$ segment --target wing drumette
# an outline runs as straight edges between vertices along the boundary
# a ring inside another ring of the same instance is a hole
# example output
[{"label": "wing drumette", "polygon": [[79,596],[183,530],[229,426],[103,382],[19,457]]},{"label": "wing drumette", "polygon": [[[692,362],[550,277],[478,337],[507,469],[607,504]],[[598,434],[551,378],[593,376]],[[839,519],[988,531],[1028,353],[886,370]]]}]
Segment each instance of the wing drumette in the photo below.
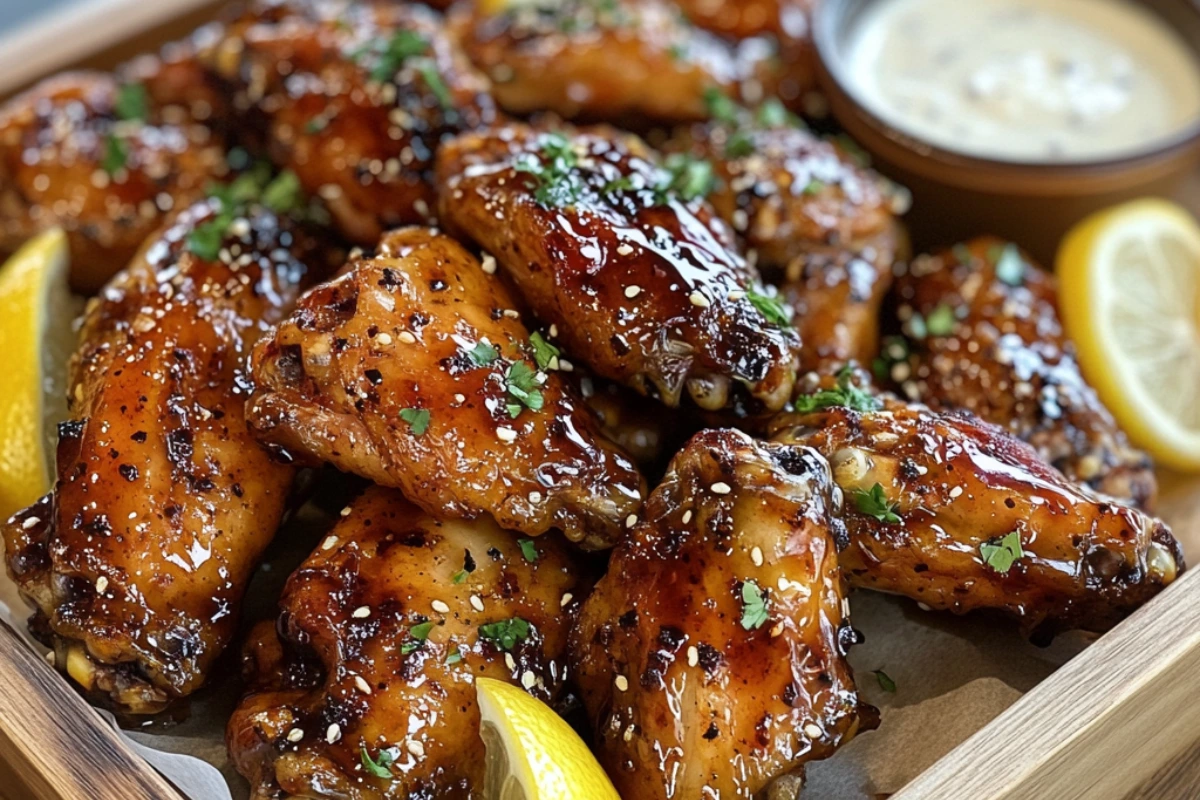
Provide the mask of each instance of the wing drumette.
[{"label": "wing drumette", "polygon": [[427,516],[394,491],[373,487],[347,510],[347,515],[289,580],[281,601],[280,643],[273,633],[261,628],[247,653],[254,692],[243,701],[228,723],[228,744],[237,769],[251,781],[255,798],[350,797],[357,799],[481,798],[485,761],[473,680],[481,676],[512,682],[548,703],[556,697],[564,679],[567,636],[585,589],[562,541],[555,535],[521,543],[487,519],[442,522]]},{"label": "wing drumette", "polygon": [[676,457],[663,483],[650,495],[642,520],[614,553],[608,572],[585,603],[572,639],[572,666],[595,729],[597,752],[622,796],[640,800],[757,797],[777,778],[802,772],[805,762],[826,757],[856,734],[860,724],[858,699],[843,651],[857,637],[846,621],[836,543],[846,533],[834,516],[835,491],[827,462],[810,449],[756,442],[738,431],[712,430],[699,433]]},{"label": "wing drumette", "polygon": [[269,324],[278,320],[306,282],[314,250],[309,237],[262,208],[225,217],[215,199],[188,208],[144,249],[88,309],[71,372],[71,421],[60,426],[57,484],[53,494],[9,522],[4,530],[8,570],[39,612],[36,624],[57,651],[57,663],[85,688],[105,693],[116,706],[134,713],[149,713],[195,690],[235,631],[242,593],[284,513],[294,470],[259,446],[245,426],[243,410],[249,383],[243,367],[251,346]]},{"label": "wing drumette", "polygon": [[531,338],[506,287],[457,242],[428,229],[410,228],[386,236],[376,257],[354,260],[339,278],[305,295],[293,316],[254,352],[254,371],[259,388],[248,407],[249,422],[262,439],[403,491],[413,502],[440,516],[472,517],[487,511],[507,528],[537,535],[555,527],[595,548],[613,544],[626,517],[639,507],[645,488],[636,467],[602,435],[593,416],[552,367],[554,356],[546,339]]}]

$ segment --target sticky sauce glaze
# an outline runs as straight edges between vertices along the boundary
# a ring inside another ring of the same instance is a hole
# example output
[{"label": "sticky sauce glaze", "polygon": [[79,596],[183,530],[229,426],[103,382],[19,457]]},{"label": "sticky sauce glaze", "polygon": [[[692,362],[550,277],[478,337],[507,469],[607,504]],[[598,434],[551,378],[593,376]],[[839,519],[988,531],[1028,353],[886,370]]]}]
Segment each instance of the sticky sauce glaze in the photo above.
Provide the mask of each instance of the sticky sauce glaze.
[{"label": "sticky sauce glaze", "polygon": [[1148,10],[1125,0],[882,0],[863,16],[848,40],[847,77],[857,99],[891,125],[935,145],[978,156],[1011,161],[1060,162],[1099,160],[1135,153],[1180,133],[1200,117],[1200,64],[1179,34]]}]

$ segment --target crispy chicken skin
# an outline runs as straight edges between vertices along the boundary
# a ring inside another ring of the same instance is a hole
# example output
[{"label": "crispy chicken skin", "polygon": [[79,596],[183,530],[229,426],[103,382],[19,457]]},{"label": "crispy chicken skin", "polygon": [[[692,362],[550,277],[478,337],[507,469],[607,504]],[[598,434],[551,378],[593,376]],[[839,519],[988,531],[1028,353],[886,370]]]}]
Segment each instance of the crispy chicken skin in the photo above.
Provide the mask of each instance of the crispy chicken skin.
[{"label": "crispy chicken skin", "polygon": [[[223,147],[207,126],[194,121],[187,107],[159,104],[143,83],[103,73],[75,72],[52,77],[0,106],[0,254],[11,253],[36,232],[60,225],[67,233],[71,251],[71,283],[77,291],[93,293],[129,262],[146,238],[162,225],[168,212],[198,198],[211,180],[227,172]],[[148,81],[155,77],[154,60],[143,62],[137,76]]]},{"label": "crispy chicken skin", "polygon": [[[1032,448],[994,426],[962,413],[938,413],[889,398],[882,410],[861,412],[840,406],[808,414],[783,415],[776,421],[774,441],[811,446],[831,461],[835,480],[846,496],[844,516],[851,544],[841,555],[842,569],[854,585],[905,595],[935,609],[964,613],[979,609],[998,609],[1015,615],[1027,632],[1051,633],[1060,629],[1105,630],[1170,584],[1184,568],[1181,548],[1162,522],[1074,484],[1044,462]],[[1023,553],[1011,563],[987,560],[985,551],[1016,531]],[[876,503],[862,495],[880,486]]]},{"label": "crispy chicken skin", "polygon": [[[529,559],[516,539],[489,520],[437,521],[403,499],[399,492],[375,487],[362,496],[289,581],[281,600],[282,647],[269,630],[260,629],[246,655],[255,692],[244,699],[228,724],[227,741],[237,769],[251,781],[256,800],[285,797],[420,800],[481,799],[485,762],[474,682],[480,675],[523,686],[535,697],[551,703],[566,677],[567,636],[584,592],[568,551],[558,536],[543,536],[530,545],[536,558]],[[378,764],[391,762],[389,778],[364,771],[364,754]],[[516,632],[515,641],[499,641],[496,627]]]},{"label": "crispy chicken skin", "polygon": [[[408,228],[385,236],[376,257],[353,260],[341,276],[305,295],[296,312],[254,351],[254,374],[259,387],[248,407],[249,423],[263,440],[403,491],[414,503],[439,516],[468,517],[490,512],[503,527],[535,536],[557,527],[592,549],[612,545],[625,518],[641,505],[645,484],[629,459],[599,432],[599,424],[557,371],[542,372],[513,297],[499,278],[484,271],[479,261],[455,241],[430,229]],[[523,388],[534,395],[524,401],[514,394]]]},{"label": "crispy chicken skin", "polygon": [[558,326],[566,351],[595,372],[676,407],[685,388],[700,408],[718,410],[745,402],[774,411],[788,400],[795,378],[799,341],[793,331],[768,322],[747,293],[757,282],[757,273],[735,250],[728,231],[692,184],[695,175],[685,164],[672,171],[657,164],[657,155],[639,139],[604,127],[559,135],[516,124],[494,130],[463,135],[444,145],[438,160],[442,222],[493,255],[541,320]]},{"label": "crispy chicken skin", "polygon": [[986,236],[936,255],[917,258],[897,282],[898,314],[905,322],[910,358],[889,370],[907,396],[938,409],[963,408],[1031,443],[1041,456],[1070,478],[1145,509],[1152,507],[1157,485],[1149,458],[1132,446],[1080,372],[1073,346],[1066,338],[1057,312],[1056,282],[1015,247]]},{"label": "crispy chicken skin", "polygon": [[247,12],[229,24],[225,38],[209,52],[214,69],[231,87],[235,109],[263,122],[266,150],[278,165],[296,171],[306,191],[324,198],[344,236],[362,245],[373,245],[385,230],[398,225],[431,222],[435,204],[431,179],[434,151],[445,136],[491,121],[494,112],[486,80],[475,72],[448,39],[436,12],[418,5],[387,0],[360,3],[341,0],[255,0]]},{"label": "crispy chicken skin", "polygon": [[762,45],[737,47],[690,24],[675,5],[665,0],[538,0],[531,2],[495,2],[491,0],[467,0],[450,12],[450,26],[456,38],[475,65],[491,77],[496,101],[504,110],[518,115],[547,110],[570,119],[667,123],[705,119],[705,93],[714,90],[732,97],[740,97],[741,85],[765,70],[769,49]]},{"label": "crispy chicken skin", "polygon": [[614,553],[607,574],[586,601],[572,636],[572,668],[596,732],[596,751],[622,796],[639,800],[756,797],[776,779],[801,773],[806,762],[823,758],[854,736],[860,724],[857,694],[843,651],[858,638],[846,621],[836,542],[846,534],[834,515],[834,487],[827,462],[810,449],[757,442],[735,430],[707,430],[694,437],[675,458],[662,484],[650,496],[641,520]]},{"label": "crispy chicken skin", "polygon": [[107,695],[113,705],[131,713],[151,713],[197,689],[235,631],[241,598],[260,555],[273,536],[285,510],[294,469],[259,447],[245,426],[243,410],[249,378],[243,367],[251,345],[293,300],[308,277],[313,250],[307,236],[263,209],[228,225],[222,258],[207,262],[188,249],[188,236],[214,218],[214,201],[204,201],[183,211],[88,307],[71,371],[71,421],[60,425],[57,485],[52,495],[12,519],[4,529],[8,570],[39,614],[35,624],[57,650],[57,663],[85,688]]}]

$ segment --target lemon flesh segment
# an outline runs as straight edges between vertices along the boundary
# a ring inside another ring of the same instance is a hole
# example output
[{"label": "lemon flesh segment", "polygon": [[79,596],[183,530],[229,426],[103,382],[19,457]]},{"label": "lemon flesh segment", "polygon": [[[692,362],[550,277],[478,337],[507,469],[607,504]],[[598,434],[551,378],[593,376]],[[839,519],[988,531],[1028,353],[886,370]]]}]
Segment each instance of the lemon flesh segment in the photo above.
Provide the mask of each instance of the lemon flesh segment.
[{"label": "lemon flesh segment", "polygon": [[66,418],[65,387],[66,363],[74,341],[72,326],[74,304],[67,285],[69,254],[66,237],[60,229],[51,229],[30,240],[0,268],[0,372],[4,377],[4,391],[0,393],[0,520],[33,503],[50,489],[53,470],[52,446],[57,423]]},{"label": "lemon flesh segment", "polygon": [[569,725],[550,708],[518,687],[494,679],[478,678],[476,682],[481,719],[481,734],[487,750],[487,769],[484,791],[484,800],[621,800],[611,782],[591,752]]},{"label": "lemon flesh segment", "polygon": [[1200,225],[1186,210],[1163,200],[1138,200],[1097,214],[1081,222],[1067,235],[1059,251],[1056,266],[1060,281],[1060,303],[1068,337],[1076,343],[1083,372],[1135,444],[1169,467],[1191,471],[1200,470],[1200,286]]}]

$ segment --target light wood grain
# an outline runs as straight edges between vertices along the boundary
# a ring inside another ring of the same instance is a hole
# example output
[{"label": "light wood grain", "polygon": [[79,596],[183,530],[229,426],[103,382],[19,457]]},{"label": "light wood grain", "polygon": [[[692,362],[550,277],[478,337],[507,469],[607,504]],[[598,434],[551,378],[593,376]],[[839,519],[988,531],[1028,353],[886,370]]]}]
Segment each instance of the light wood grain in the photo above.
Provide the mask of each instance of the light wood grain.
[{"label": "light wood grain", "polygon": [[0,760],[4,765],[0,778],[4,783],[0,794],[16,800],[182,800],[178,792],[122,741],[108,725],[52,668],[39,658],[5,626],[0,624]]}]

